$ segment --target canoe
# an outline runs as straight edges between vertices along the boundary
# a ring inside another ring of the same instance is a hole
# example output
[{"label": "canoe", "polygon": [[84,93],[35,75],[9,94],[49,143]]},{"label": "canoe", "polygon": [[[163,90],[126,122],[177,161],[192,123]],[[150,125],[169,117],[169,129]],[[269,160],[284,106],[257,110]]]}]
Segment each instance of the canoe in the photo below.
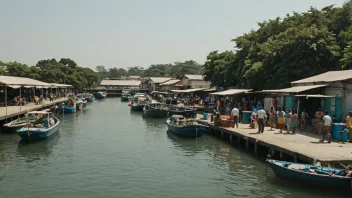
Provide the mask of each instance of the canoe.
[{"label": "canoe", "polygon": [[95,96],[95,98],[100,99],[106,98],[107,94],[106,92],[100,92],[93,94]]},{"label": "canoe", "polygon": [[179,115],[174,115],[168,119],[167,120],[166,122],[168,126],[168,130],[172,132],[177,135],[187,137],[199,137],[203,135],[207,130],[207,126],[196,123],[191,120],[187,120],[183,119],[183,116]]},{"label": "canoe", "polygon": [[168,108],[165,104],[157,103],[151,103],[153,104],[148,104],[144,106],[143,111],[143,116],[147,117],[160,118],[167,117],[168,113]]},{"label": "canoe", "polygon": [[18,130],[17,133],[24,141],[35,141],[42,140],[46,139],[52,135],[57,132],[60,121],[59,119],[54,116],[50,115],[50,113],[48,112],[42,111],[43,116],[44,117],[32,123],[31,123],[24,127]]},{"label": "canoe", "polygon": [[345,169],[340,169],[317,166],[306,164],[301,164],[283,161],[273,160],[267,160],[270,166],[277,177],[289,180],[290,181],[306,185],[309,185],[324,188],[340,190],[351,190],[352,184],[352,180],[351,176],[347,176]]},{"label": "canoe", "polygon": [[27,125],[28,119],[25,117],[21,118],[19,118],[8,123],[3,125],[4,129],[5,132],[9,133],[13,133],[17,132],[18,129],[22,128]]}]

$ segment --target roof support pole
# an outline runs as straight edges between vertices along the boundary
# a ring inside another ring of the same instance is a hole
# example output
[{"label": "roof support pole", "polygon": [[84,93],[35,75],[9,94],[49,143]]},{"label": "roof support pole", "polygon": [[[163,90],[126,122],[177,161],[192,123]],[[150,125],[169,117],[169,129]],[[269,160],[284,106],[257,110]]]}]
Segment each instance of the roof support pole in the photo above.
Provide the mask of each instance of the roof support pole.
[{"label": "roof support pole", "polygon": [[20,113],[21,111],[22,103],[21,99],[22,100],[21,90],[21,86],[19,89],[20,97],[19,101],[20,103]]},{"label": "roof support pole", "polygon": [[5,86],[5,99],[6,113],[6,117],[7,115],[7,86]]}]

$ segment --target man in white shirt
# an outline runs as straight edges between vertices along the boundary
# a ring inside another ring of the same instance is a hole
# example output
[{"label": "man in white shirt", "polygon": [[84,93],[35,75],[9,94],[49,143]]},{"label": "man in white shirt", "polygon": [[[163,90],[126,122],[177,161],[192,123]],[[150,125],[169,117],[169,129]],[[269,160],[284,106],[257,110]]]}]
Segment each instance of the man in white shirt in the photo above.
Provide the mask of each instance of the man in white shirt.
[{"label": "man in white shirt", "polygon": [[234,118],[234,126],[235,124],[237,129],[238,128],[239,116],[239,111],[236,107],[236,106],[232,109],[231,114]]},{"label": "man in white shirt", "polygon": [[265,124],[264,119],[266,118],[266,114],[265,109],[264,111],[262,106],[261,106],[259,111],[257,111],[258,119],[259,130],[258,133],[263,133],[264,131],[264,122]]},{"label": "man in white shirt", "polygon": [[324,126],[323,131],[324,129],[323,134],[323,139],[319,142],[324,142],[325,136],[326,135],[327,135],[328,143],[331,143],[331,136],[330,132],[332,123],[332,118],[328,115],[328,111],[325,111],[325,116],[323,118],[323,124]]}]

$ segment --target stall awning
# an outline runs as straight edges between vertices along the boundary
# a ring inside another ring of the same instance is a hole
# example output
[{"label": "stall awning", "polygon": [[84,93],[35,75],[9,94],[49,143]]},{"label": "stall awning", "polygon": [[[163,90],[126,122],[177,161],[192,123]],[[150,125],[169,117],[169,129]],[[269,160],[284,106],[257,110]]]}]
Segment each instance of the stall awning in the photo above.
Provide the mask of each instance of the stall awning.
[{"label": "stall awning", "polygon": [[317,94],[315,95],[295,95],[293,96],[299,97],[314,98],[327,98],[336,97],[334,96],[329,96]]},{"label": "stall awning", "polygon": [[52,86],[48,83],[43,82],[36,80],[28,78],[21,77],[7,76],[0,76],[0,84],[5,85],[10,87],[15,86],[33,86],[37,87],[39,86],[44,87],[48,87]]},{"label": "stall awning", "polygon": [[272,90],[263,90],[263,92],[270,93],[298,93],[309,90],[322,87],[327,86],[328,85],[313,85],[309,86],[297,86],[284,89]]},{"label": "stall awning", "polygon": [[201,91],[205,92],[209,92],[216,91],[216,88],[212,88],[203,90]]},{"label": "stall awning", "polygon": [[206,89],[207,88],[196,88],[194,89],[179,90],[171,90],[171,92],[184,93],[189,93],[199,91]]},{"label": "stall awning", "polygon": [[71,85],[65,84],[51,83],[49,84],[51,84],[51,88],[63,88],[74,87]]},{"label": "stall awning", "polygon": [[222,95],[220,96],[234,95],[244,93],[251,91],[251,89],[231,89],[227,90],[218,92],[210,93],[210,95]]}]

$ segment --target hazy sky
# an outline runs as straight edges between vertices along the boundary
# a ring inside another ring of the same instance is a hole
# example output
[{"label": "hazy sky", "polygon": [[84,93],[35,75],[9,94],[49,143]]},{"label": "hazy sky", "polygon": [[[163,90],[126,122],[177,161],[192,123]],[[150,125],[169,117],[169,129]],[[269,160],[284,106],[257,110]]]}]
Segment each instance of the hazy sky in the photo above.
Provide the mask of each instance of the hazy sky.
[{"label": "hazy sky", "polygon": [[78,65],[94,68],[98,65],[109,67],[147,66],[160,63],[172,63],[177,61],[194,60],[200,63],[204,63],[206,56],[210,51],[217,50],[221,51],[233,49],[234,44],[230,40],[257,27],[258,22],[279,16],[283,17],[288,13],[295,11],[302,12],[308,10],[310,6],[320,8],[333,4],[341,6],[345,0],[0,0],[0,60],[5,62],[16,61],[31,65],[35,65],[38,60],[53,58],[70,58],[76,61]]}]

